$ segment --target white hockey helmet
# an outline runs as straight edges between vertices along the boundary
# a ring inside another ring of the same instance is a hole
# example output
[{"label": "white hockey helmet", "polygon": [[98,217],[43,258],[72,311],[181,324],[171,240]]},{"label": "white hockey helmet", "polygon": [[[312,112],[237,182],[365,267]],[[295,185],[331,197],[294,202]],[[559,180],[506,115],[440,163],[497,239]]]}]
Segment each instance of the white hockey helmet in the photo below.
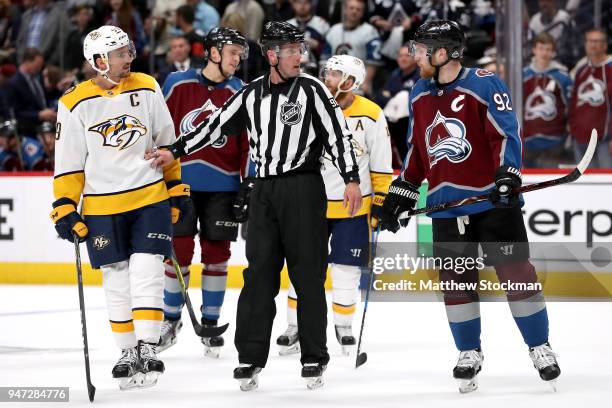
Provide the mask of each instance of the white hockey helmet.
[{"label": "white hockey helmet", "polygon": [[361,59],[348,55],[335,55],[327,60],[324,69],[323,77],[325,77],[326,73],[330,71],[340,71],[342,74],[342,78],[338,86],[339,88],[351,75],[354,79],[354,83],[351,89],[347,90],[341,90],[344,92],[352,91],[357,89],[362,85],[365,80],[366,74],[365,65]]},{"label": "white hockey helmet", "polygon": [[[109,53],[114,50],[127,46],[134,59],[136,57],[136,53],[134,45],[127,34],[121,28],[114,26],[106,25],[92,31],[85,37],[83,49],[84,56],[94,70],[104,75],[108,73],[109,67],[108,68]],[[96,67],[95,57],[99,55],[108,67],[104,71]]]}]

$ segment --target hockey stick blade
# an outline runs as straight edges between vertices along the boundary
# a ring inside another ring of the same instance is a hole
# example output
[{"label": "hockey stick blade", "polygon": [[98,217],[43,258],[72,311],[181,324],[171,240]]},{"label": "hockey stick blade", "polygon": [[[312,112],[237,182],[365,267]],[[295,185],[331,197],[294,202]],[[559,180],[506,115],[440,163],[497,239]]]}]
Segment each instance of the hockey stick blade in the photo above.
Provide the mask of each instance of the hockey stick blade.
[{"label": "hockey stick blade", "polygon": [[359,367],[367,362],[367,353],[365,352],[361,352],[363,353],[358,354],[356,358],[355,368],[359,368]]},{"label": "hockey stick blade", "polygon": [[[587,169],[593,157],[597,144],[598,133],[596,129],[592,129],[590,140],[584,155],[577,166],[571,172],[564,176],[554,179],[544,181],[523,186],[516,190],[517,193],[525,193],[576,181]],[[405,219],[417,215],[431,213],[456,208],[489,200],[489,193],[471,197],[463,199],[451,201],[404,212],[399,215],[398,219]]]},{"label": "hockey stick blade", "polygon": [[180,286],[191,321],[196,335],[207,338],[212,337],[217,337],[223,334],[229,326],[229,324],[222,325],[222,326],[206,327],[200,324],[196,316],[191,302],[180,266],[173,251],[171,261],[174,267]]}]

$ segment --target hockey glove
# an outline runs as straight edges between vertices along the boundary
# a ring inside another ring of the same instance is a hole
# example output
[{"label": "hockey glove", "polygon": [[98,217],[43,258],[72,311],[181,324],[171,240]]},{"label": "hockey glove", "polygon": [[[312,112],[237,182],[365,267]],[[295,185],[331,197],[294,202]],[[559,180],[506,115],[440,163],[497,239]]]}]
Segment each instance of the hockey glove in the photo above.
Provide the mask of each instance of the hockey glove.
[{"label": "hockey glove", "polygon": [[409,182],[402,180],[398,177],[390,184],[389,191],[379,212],[378,221],[380,224],[380,230],[388,230],[394,233],[398,231],[400,227],[408,225],[408,219],[404,220],[400,223],[398,219],[400,214],[415,207],[419,197],[418,187]]},{"label": "hockey glove", "polygon": [[251,192],[254,186],[254,177],[246,177],[242,182],[240,188],[233,205],[233,213],[235,217],[236,221],[242,223],[248,220],[248,213],[250,197]]},{"label": "hockey glove", "polygon": [[190,186],[182,183],[178,180],[174,180],[166,183],[167,190],[170,197],[172,223],[175,224],[192,212],[192,203],[190,197]]},{"label": "hockey glove", "polygon": [[520,170],[507,165],[503,165],[496,170],[495,177],[495,185],[490,194],[490,200],[496,208],[511,208],[517,206],[519,203],[519,194],[517,190],[521,187],[522,183],[521,174]]},{"label": "hockey glove", "polygon": [[56,230],[60,238],[73,242],[75,233],[78,237],[80,242],[85,241],[88,234],[88,229],[83,219],[76,210],[76,204],[71,200],[67,198],[61,198],[53,203],[53,210],[50,215],[51,220],[54,222]]},{"label": "hockey glove", "polygon": [[373,229],[376,229],[379,223],[380,216],[382,209],[383,204],[386,196],[387,195],[383,193],[378,192],[374,194],[374,199],[371,208],[371,213],[370,224]]}]

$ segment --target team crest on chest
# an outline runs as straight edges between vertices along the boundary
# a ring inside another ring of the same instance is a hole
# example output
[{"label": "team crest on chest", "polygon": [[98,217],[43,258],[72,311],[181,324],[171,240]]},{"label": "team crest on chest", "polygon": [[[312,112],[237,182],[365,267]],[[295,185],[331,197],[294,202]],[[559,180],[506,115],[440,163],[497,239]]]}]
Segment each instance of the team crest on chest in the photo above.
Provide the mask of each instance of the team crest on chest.
[{"label": "team crest on chest", "polygon": [[103,146],[117,147],[122,150],[135,144],[139,138],[147,133],[147,129],[140,120],[130,115],[126,114],[110,119],[92,126],[87,130],[98,133],[103,136]]},{"label": "team crest on chest", "polygon": [[472,148],[466,137],[467,135],[466,128],[463,122],[456,118],[448,118],[444,116],[438,111],[433,121],[427,128],[425,132],[425,138],[427,151],[431,168],[441,160],[445,158],[452,163],[459,163],[467,159],[472,152]]},{"label": "team crest on chest", "polygon": [[[186,114],[181,121],[179,126],[180,134],[183,135],[195,131],[196,127],[219,108],[209,98],[202,106],[192,110]],[[223,135],[210,146],[216,148],[221,148],[227,144],[228,139],[226,135]]]},{"label": "team crest on chest", "polygon": [[280,119],[283,124],[290,126],[294,125],[300,122],[302,118],[302,114],[301,110],[302,106],[299,102],[295,102],[285,101],[280,107]]},{"label": "team crest on chest", "polygon": [[527,120],[542,119],[549,122],[557,116],[557,111],[555,95],[553,93],[538,86],[526,99],[525,106],[525,119]]},{"label": "team crest on chest", "polygon": [[592,106],[599,106],[603,104],[605,100],[604,96],[605,92],[605,87],[604,83],[600,80],[593,77],[594,76],[589,76],[586,81],[582,82],[579,86],[577,91],[578,101],[577,106],[581,106],[584,104],[588,104]]}]

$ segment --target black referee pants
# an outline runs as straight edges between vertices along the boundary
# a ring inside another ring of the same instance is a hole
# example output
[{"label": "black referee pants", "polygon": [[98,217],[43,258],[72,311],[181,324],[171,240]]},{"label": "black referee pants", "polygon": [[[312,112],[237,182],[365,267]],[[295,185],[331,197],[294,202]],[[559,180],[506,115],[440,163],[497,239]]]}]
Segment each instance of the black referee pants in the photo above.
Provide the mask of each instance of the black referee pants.
[{"label": "black referee pants", "polygon": [[326,343],[327,309],[324,286],[327,266],[327,242],[326,195],[322,176],[317,172],[307,173],[297,173],[257,180],[251,195],[249,211],[249,226],[246,247],[248,266],[243,272],[244,284],[238,302],[235,342],[239,355],[239,362],[265,367],[269,353],[272,327],[276,312],[275,298],[279,292],[281,271],[286,260],[290,279],[294,286],[299,299],[297,310],[302,363],[319,363],[326,364],[329,360]]}]

